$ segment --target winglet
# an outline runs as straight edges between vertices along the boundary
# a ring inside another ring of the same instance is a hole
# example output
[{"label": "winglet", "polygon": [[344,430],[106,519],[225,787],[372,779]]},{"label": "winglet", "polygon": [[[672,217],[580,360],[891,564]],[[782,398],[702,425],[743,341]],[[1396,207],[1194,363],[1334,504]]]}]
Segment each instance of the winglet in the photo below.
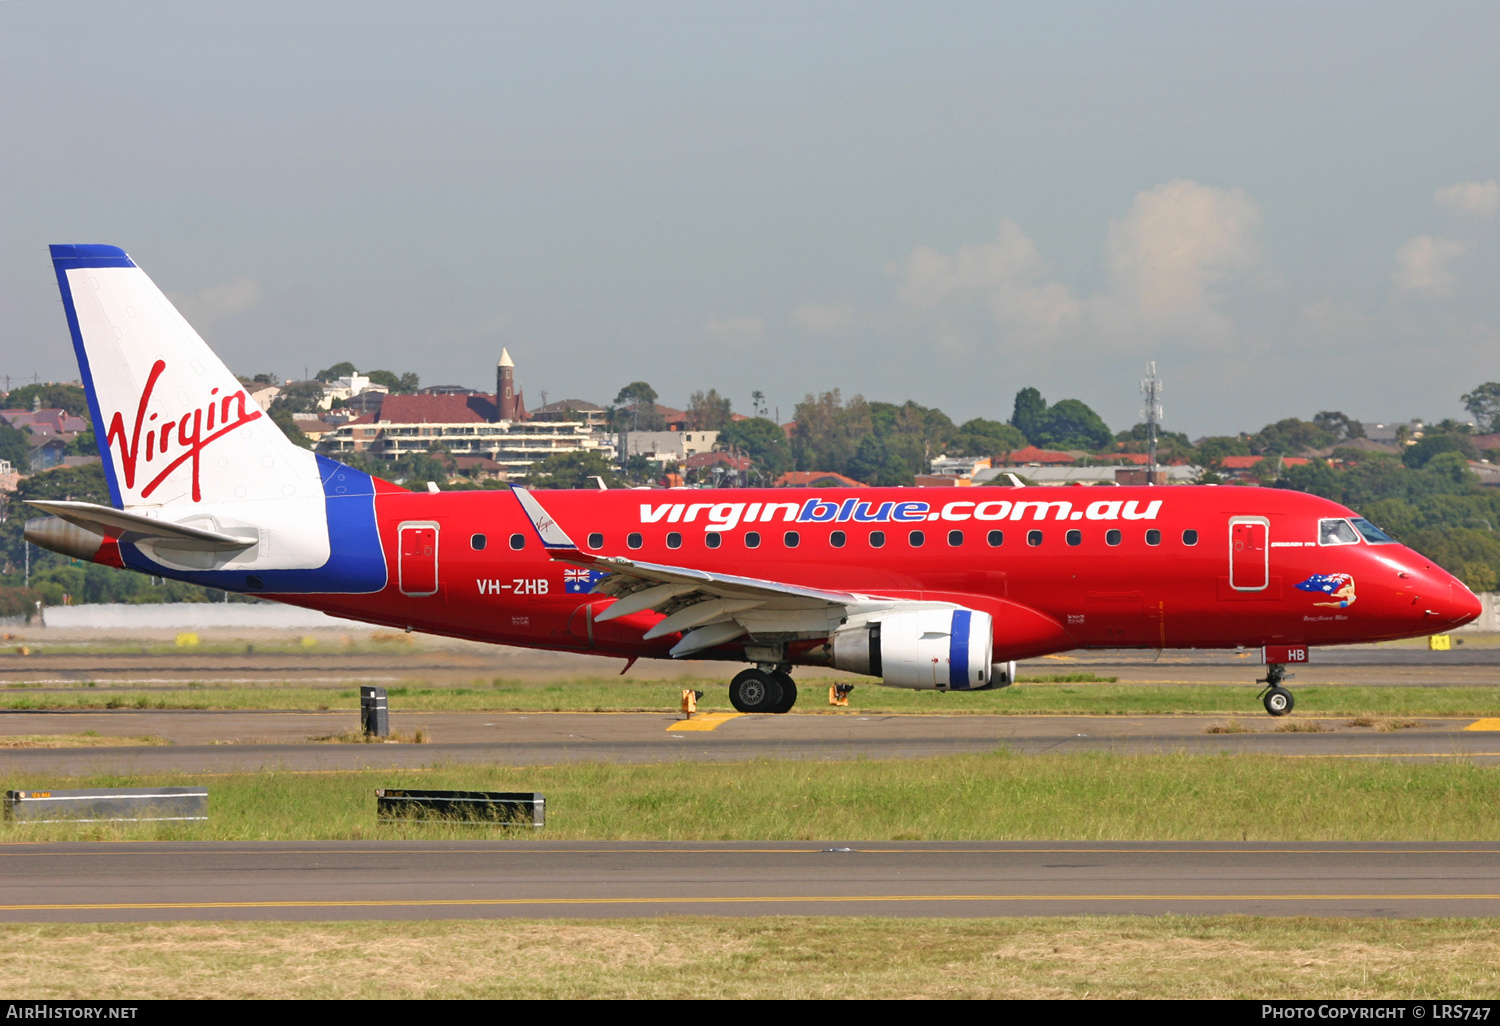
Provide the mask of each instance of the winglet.
[{"label": "winglet", "polygon": [[512,489],[545,548],[553,551],[560,550],[578,550],[576,545],[527,489],[515,485]]}]

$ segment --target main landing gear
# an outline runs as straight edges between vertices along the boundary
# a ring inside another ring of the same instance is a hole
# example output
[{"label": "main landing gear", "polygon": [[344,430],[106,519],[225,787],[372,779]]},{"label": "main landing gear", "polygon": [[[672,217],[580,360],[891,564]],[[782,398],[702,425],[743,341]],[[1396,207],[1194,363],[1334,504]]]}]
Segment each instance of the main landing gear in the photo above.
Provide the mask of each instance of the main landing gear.
[{"label": "main landing gear", "polygon": [[729,686],[730,701],[736,710],[742,713],[786,713],[794,706],[797,696],[797,688],[790,675],[780,665],[769,669],[758,667],[744,670],[735,676]]},{"label": "main landing gear", "polygon": [[1281,685],[1283,680],[1293,679],[1294,675],[1286,674],[1284,664],[1269,664],[1266,678],[1257,679],[1257,683],[1267,684],[1260,696],[1267,711],[1272,716],[1284,716],[1291,712],[1294,706],[1294,699],[1292,693]]}]

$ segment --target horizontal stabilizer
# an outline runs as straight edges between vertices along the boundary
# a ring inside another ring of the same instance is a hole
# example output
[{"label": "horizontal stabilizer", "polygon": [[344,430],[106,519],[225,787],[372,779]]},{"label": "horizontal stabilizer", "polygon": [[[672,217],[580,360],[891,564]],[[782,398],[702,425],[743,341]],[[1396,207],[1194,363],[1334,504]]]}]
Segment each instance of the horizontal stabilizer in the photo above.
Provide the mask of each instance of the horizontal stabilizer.
[{"label": "horizontal stabilizer", "polygon": [[170,548],[212,552],[239,551],[255,545],[258,540],[191,526],[175,524],[139,514],[87,502],[67,500],[29,500],[28,504],[42,511],[56,516],[80,528],[115,540],[127,536],[131,539],[153,540]]}]

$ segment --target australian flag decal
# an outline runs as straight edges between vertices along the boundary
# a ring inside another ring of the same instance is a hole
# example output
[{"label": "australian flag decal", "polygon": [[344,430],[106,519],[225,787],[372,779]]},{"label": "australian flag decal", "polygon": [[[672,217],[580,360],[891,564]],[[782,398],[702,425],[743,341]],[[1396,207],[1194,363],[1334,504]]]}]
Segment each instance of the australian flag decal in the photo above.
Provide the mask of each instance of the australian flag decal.
[{"label": "australian flag decal", "polygon": [[1330,597],[1334,601],[1314,603],[1317,605],[1339,608],[1346,608],[1355,602],[1355,586],[1353,576],[1345,573],[1315,574],[1294,586],[1300,590]]},{"label": "australian flag decal", "polygon": [[564,569],[564,589],[566,593],[590,593],[596,583],[602,580],[607,576],[606,572],[583,569]]}]

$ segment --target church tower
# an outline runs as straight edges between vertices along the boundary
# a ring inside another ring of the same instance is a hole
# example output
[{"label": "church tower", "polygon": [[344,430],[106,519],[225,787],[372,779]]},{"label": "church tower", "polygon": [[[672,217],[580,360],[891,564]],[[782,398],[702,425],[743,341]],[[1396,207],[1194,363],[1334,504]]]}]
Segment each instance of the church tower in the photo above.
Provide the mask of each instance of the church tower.
[{"label": "church tower", "polygon": [[500,421],[514,421],[519,419],[517,398],[514,379],[514,364],[507,351],[504,347],[497,366],[497,379],[496,404]]}]

